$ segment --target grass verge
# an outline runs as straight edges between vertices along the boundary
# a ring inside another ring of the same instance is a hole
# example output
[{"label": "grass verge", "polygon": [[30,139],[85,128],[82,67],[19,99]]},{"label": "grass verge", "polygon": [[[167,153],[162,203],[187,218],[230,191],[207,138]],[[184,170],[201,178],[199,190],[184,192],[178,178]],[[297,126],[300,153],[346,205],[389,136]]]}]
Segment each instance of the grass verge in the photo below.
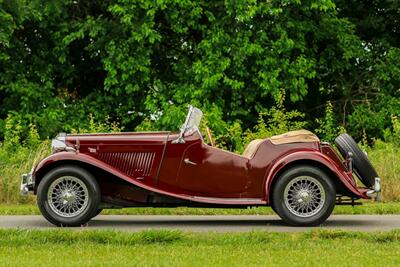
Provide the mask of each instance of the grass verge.
[{"label": "grass verge", "polygon": [[400,201],[400,166],[399,162],[400,156],[400,146],[391,143],[387,143],[377,140],[372,148],[368,147],[365,148],[369,158],[381,179],[382,185],[382,199],[386,201]]},{"label": "grass verge", "polygon": [[[260,207],[245,209],[229,209],[195,208],[190,208],[181,207],[177,208],[135,208],[115,209],[103,210],[101,214],[106,215],[271,215],[275,214],[270,207]],[[389,202],[387,203],[365,203],[362,205],[353,207],[349,206],[336,206],[333,214],[400,214],[400,202]],[[0,215],[36,215],[41,214],[36,206],[31,204],[15,205],[0,205]]]},{"label": "grass verge", "polygon": [[315,230],[303,233],[280,233],[260,232],[238,233],[185,233],[178,231],[145,231],[137,233],[132,233],[112,231],[70,231],[61,229],[53,230],[4,230],[0,231],[0,266],[29,266],[171,266],[326,266],[362,266],[375,265],[378,258],[380,266],[398,266],[400,262],[400,231],[368,233],[325,230]]}]

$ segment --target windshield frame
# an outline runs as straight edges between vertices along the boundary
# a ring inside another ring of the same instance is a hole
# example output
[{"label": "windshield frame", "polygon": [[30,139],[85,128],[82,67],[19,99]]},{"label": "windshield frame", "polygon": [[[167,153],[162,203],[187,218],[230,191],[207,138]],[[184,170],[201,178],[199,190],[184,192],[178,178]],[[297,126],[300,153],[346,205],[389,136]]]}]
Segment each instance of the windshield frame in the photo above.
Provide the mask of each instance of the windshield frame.
[{"label": "windshield frame", "polygon": [[187,115],[184,123],[180,129],[180,133],[178,138],[172,142],[175,143],[185,143],[184,137],[185,133],[191,134],[195,132],[196,131],[198,131],[201,137],[201,134],[199,128],[201,120],[203,116],[203,112],[199,109],[190,105],[189,105],[188,109],[188,113]]}]

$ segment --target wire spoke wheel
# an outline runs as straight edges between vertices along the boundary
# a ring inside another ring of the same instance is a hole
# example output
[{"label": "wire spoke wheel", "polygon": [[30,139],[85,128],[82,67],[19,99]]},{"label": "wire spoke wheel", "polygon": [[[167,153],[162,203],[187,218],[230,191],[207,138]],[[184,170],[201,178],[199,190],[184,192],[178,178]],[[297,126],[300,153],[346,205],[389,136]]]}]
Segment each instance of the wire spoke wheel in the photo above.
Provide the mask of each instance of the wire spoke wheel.
[{"label": "wire spoke wheel", "polygon": [[83,181],[76,177],[70,176],[62,176],[51,183],[48,190],[47,200],[50,207],[53,212],[60,216],[69,218],[70,217],[74,217],[80,215],[86,208],[88,206],[89,198],[88,188]]},{"label": "wire spoke wheel", "polygon": [[323,208],[325,201],[325,190],[321,183],[316,179],[310,176],[300,176],[291,180],[286,186],[284,190],[284,203],[287,209],[293,214],[300,217],[310,217],[316,214]]}]

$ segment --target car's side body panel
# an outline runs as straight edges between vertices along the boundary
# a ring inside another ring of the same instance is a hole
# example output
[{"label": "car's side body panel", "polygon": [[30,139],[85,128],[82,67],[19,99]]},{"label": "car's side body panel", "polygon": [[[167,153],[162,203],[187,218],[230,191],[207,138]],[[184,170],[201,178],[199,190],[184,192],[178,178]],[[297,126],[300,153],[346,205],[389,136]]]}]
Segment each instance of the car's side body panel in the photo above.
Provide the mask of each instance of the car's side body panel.
[{"label": "car's side body panel", "polygon": [[185,137],[185,142],[177,144],[173,142],[179,135],[175,133],[162,132],[157,133],[99,134],[77,135],[68,135],[66,141],[69,146],[74,146],[78,148],[78,152],[58,152],[43,160],[35,169],[34,176],[42,177],[44,170],[60,161],[81,162],[103,170],[135,186],[151,192],[195,203],[202,203],[232,205],[243,205],[247,206],[268,204],[272,184],[282,170],[293,163],[306,161],[312,164],[322,164],[331,171],[336,179],[340,180],[345,187],[356,196],[365,198],[365,192],[356,187],[351,172],[347,171],[335,152],[329,147],[324,147],[318,142],[303,142],[274,145],[267,139],[260,144],[253,157],[249,158],[209,146],[203,142],[202,138],[197,132]]},{"label": "car's side body panel", "polygon": [[179,192],[183,194],[199,197],[222,198],[241,198],[246,191],[249,178],[247,173],[248,165],[248,159],[236,154],[212,147],[204,143],[198,133],[194,133],[185,137],[185,143],[181,144],[172,143],[178,136],[171,134],[167,143],[163,161],[158,178],[158,188],[168,191]]},{"label": "car's side body panel", "polygon": [[[115,168],[111,166],[108,166],[101,161],[83,153],[61,152],[49,156],[42,161],[35,169],[33,175],[38,177],[44,175],[41,172],[42,169],[49,169],[49,166],[61,162],[66,162],[66,164],[81,163],[85,163],[103,170],[131,184],[149,191],[159,194],[186,200],[204,203],[216,204],[249,205],[257,205],[266,204],[265,201],[258,199],[218,198],[208,198],[185,194],[184,191],[178,191],[174,192],[170,191],[166,191],[146,184],[142,181],[134,179]],[[41,181],[36,180],[37,183]]]},{"label": "car's side body panel", "polygon": [[[253,158],[249,162],[249,176],[252,177],[247,193],[254,196],[261,196],[268,200],[266,193],[265,192],[266,175],[267,173],[274,177],[278,173],[273,171],[275,171],[274,166],[278,163],[279,159],[297,151],[319,151],[319,144],[315,142],[303,143],[296,143],[277,145],[272,144],[269,139],[265,139],[260,145]],[[305,153],[303,157],[306,157]]]},{"label": "car's side body panel", "polygon": [[248,159],[239,155],[232,153],[228,153],[220,149],[209,146],[200,141],[188,147],[183,154],[183,159],[179,167],[177,180],[177,184],[183,189],[190,191],[192,195],[215,197],[224,197],[239,198],[247,192],[249,182],[248,169]]}]

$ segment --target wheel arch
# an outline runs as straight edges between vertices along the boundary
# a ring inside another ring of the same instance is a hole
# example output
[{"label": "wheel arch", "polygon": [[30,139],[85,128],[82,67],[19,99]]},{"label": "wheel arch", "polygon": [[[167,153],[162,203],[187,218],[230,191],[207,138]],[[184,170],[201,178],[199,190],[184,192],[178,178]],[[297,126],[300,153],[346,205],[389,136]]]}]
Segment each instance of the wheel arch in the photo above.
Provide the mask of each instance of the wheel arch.
[{"label": "wheel arch", "polygon": [[298,159],[300,160],[295,160],[287,163],[279,168],[274,175],[267,179],[266,184],[266,199],[269,204],[272,204],[272,190],[280,176],[288,170],[297,166],[306,165],[313,166],[318,168],[328,175],[331,180],[334,184],[337,193],[345,195],[354,195],[354,193],[344,184],[343,180],[336,172],[320,161],[315,160],[311,159]]},{"label": "wheel arch", "polygon": [[83,161],[70,159],[65,159],[67,160],[59,160],[43,166],[35,172],[35,181],[34,192],[36,195],[38,186],[45,175],[52,170],[61,166],[69,165],[74,166],[80,167],[90,172],[96,180],[98,182],[100,182],[98,177],[102,177],[104,175],[111,175],[110,173],[103,169],[99,167],[93,165],[89,163]]}]

